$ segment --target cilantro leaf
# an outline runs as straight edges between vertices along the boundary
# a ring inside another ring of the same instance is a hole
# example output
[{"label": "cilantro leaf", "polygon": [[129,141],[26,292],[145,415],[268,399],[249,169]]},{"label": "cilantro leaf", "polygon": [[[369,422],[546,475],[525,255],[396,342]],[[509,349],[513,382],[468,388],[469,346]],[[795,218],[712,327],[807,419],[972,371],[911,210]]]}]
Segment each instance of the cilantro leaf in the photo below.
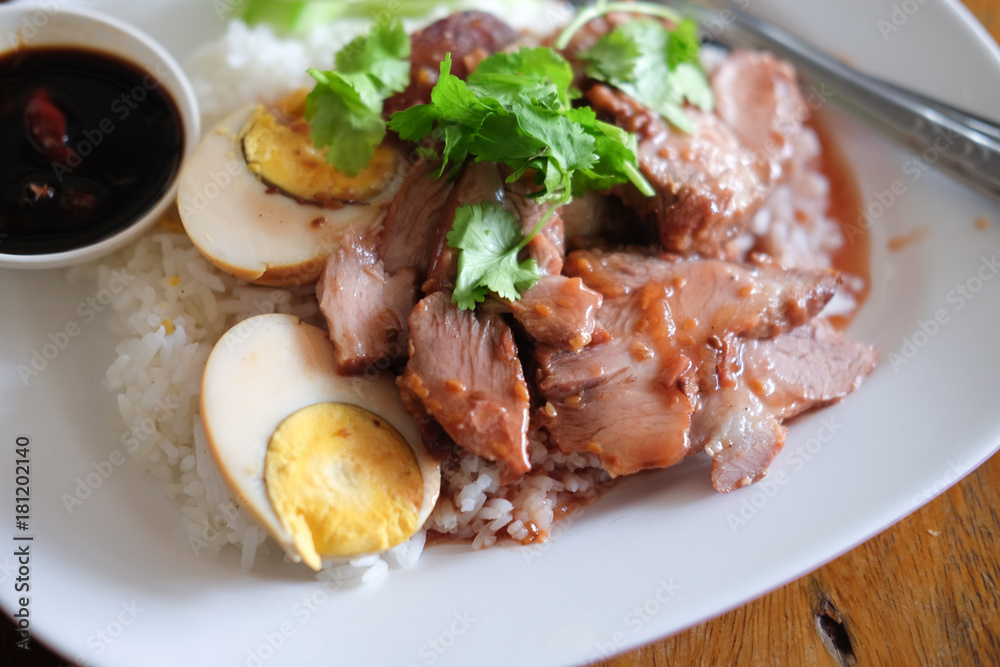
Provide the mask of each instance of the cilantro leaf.
[{"label": "cilantro leaf", "polygon": [[380,109],[373,109],[368,98],[359,91],[356,85],[335,72],[322,72],[310,70],[310,74],[317,79],[317,85],[307,97],[305,115],[310,123],[310,136],[317,147],[328,147],[327,161],[346,174],[356,175],[370,162],[376,146],[381,143],[386,131]]},{"label": "cilantro leaf", "polygon": [[410,54],[410,40],[399,22],[390,25],[376,23],[369,34],[358,36],[335,56],[336,71],[307,70],[317,83],[306,99],[305,117],[310,126],[310,137],[317,149],[327,149],[326,160],[340,171],[353,177],[371,162],[375,149],[382,141],[386,133],[386,124],[382,118],[383,103],[386,98],[405,89],[409,82],[409,63],[405,60]]},{"label": "cilantro leaf", "polygon": [[520,292],[533,286],[540,277],[534,258],[518,263],[517,256],[525,241],[522,237],[520,225],[515,215],[496,202],[463,206],[457,209],[453,226],[446,238],[449,246],[461,250],[458,262],[458,277],[452,300],[463,310],[470,310],[483,301],[490,289],[501,298],[512,300],[520,299]]},{"label": "cilantro leaf", "polygon": [[361,35],[356,38],[335,55],[335,63],[337,71],[343,74],[356,74],[367,75],[378,87],[379,92],[383,97],[387,97],[406,88],[409,82],[410,63],[405,60],[410,56],[411,50],[410,40],[401,23],[396,22],[388,25],[376,23],[370,33]]},{"label": "cilantro leaf", "polygon": [[678,22],[670,35],[670,39],[667,46],[668,64],[671,70],[684,63],[700,64],[700,54],[701,44],[698,34],[697,23],[689,19]]},{"label": "cilantro leaf", "polygon": [[535,102],[552,109],[569,107],[572,100],[580,95],[570,87],[574,77],[571,65],[551,48],[522,48],[516,53],[500,53],[483,61],[469,76],[469,87],[482,96],[494,98],[505,105],[520,101]]},{"label": "cilantro leaf", "polygon": [[589,76],[613,85],[662,116],[681,130],[690,133],[694,131],[693,123],[683,108],[685,101],[709,112],[714,104],[711,87],[699,61],[700,44],[695,23],[688,20],[680,21],[672,32],[655,20],[636,20],[622,24],[604,35],[589,49],[580,54],[581,59],[589,61],[586,71]]},{"label": "cilantro leaf", "polygon": [[[625,133],[607,133],[593,114],[581,114],[570,105],[576,94],[571,88],[573,74],[568,62],[552,49],[545,47],[491,55],[482,61],[466,82],[452,75],[450,53],[442,64],[440,78],[432,92],[432,103],[396,112],[388,125],[405,140],[417,141],[428,135],[444,141],[441,174],[455,175],[466,158],[503,163],[513,170],[509,180],[517,180],[530,169],[536,171],[541,189],[537,196],[543,201],[565,204],[587,184],[600,183],[604,188],[630,180],[645,192],[649,187],[636,167],[635,142]],[[615,157],[602,160],[598,147]]]}]

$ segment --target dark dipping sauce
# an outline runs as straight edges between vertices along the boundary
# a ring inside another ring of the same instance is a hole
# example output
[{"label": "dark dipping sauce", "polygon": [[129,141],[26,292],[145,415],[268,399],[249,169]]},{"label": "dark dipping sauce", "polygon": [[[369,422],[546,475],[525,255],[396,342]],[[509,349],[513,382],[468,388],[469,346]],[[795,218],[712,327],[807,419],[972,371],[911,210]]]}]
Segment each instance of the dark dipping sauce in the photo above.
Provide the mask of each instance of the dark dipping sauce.
[{"label": "dark dipping sauce", "polygon": [[162,73],[142,71],[138,66],[108,54],[77,48],[25,48],[0,56],[0,253],[26,255],[57,253],[96,243],[125,227],[148,211],[171,185],[179,166],[184,144],[183,126],[176,104],[158,80]]}]

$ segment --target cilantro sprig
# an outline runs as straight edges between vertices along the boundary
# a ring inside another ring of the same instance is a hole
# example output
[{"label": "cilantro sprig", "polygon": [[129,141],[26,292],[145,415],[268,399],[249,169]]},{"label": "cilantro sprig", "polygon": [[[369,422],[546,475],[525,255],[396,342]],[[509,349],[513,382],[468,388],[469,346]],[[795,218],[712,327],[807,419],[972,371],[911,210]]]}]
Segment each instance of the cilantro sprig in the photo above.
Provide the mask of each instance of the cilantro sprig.
[{"label": "cilantro sprig", "polygon": [[463,310],[475,308],[476,304],[484,301],[490,290],[502,299],[517,300],[521,292],[533,286],[540,277],[535,259],[518,262],[518,254],[531,237],[523,238],[517,217],[496,201],[458,207],[451,231],[445,236],[449,246],[460,250],[457,281],[452,300]]},{"label": "cilantro sprig", "polygon": [[310,137],[318,149],[327,149],[326,161],[348,175],[356,175],[371,162],[375,149],[382,141],[386,133],[386,124],[382,117],[384,101],[390,96],[405,89],[409,83],[410,64],[407,60],[411,49],[410,39],[399,22],[375,23],[369,33],[357,37],[335,55],[335,70],[323,71],[311,69],[307,72],[318,82],[306,99],[305,117],[310,126]]},{"label": "cilantro sprig", "polygon": [[636,167],[636,138],[609,124],[598,120],[590,109],[571,107],[571,101],[579,94],[570,88],[573,77],[569,62],[550,49],[545,47],[491,55],[464,81],[452,74],[450,53],[441,65],[440,79],[431,93],[431,104],[414,106],[393,115],[388,125],[405,140],[418,141],[429,135],[443,141],[441,174],[455,175],[467,158],[502,163],[513,170],[507,182],[515,182],[531,171],[540,188],[535,196],[545,202],[567,203],[575,194],[628,181],[651,193],[651,189]]},{"label": "cilantro sprig", "polygon": [[520,227],[510,213],[487,206],[472,206],[457,216],[447,240],[450,246],[460,250],[457,283],[452,300],[464,309],[474,308],[492,289],[500,298],[519,299],[521,289],[538,279],[537,267],[531,262],[517,263],[517,253],[537,234],[557,209],[582,193],[630,181],[648,196],[654,191],[638,170],[636,137],[599,119],[590,108],[571,106],[579,93],[572,88],[573,72],[568,62],[554,50],[545,47],[495,54],[483,60],[466,82],[451,74],[451,55],[446,56],[429,103],[394,113],[388,125],[405,140],[418,141],[429,135],[442,142],[440,176],[454,177],[467,159],[500,163],[510,167],[509,183],[530,176],[539,187],[531,196],[550,206],[530,234],[522,237]]},{"label": "cilantro sprig", "polygon": [[676,27],[669,31],[659,20],[639,19],[624,23],[605,34],[589,49],[580,53],[578,57],[587,62],[586,73],[592,78],[611,84],[654,111],[684,132],[694,133],[694,125],[683,107],[686,102],[709,112],[714,106],[714,98],[710,84],[700,63],[700,44],[696,22],[682,18],[670,9],[649,3],[603,2],[582,11],[557,39],[557,47],[565,48],[575,33],[589,21],[611,11],[621,11],[668,19]]}]

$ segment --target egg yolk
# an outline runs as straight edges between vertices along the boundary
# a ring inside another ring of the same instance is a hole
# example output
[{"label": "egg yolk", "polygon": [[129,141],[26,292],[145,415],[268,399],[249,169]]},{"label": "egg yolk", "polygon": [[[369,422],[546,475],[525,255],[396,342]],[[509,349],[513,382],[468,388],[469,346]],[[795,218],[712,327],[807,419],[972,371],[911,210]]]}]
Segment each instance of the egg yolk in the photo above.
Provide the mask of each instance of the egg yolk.
[{"label": "egg yolk", "polygon": [[302,117],[283,123],[261,106],[250,118],[242,134],[242,146],[248,169],[263,181],[296,198],[323,204],[363,201],[376,195],[386,187],[394,175],[397,158],[396,151],[385,144],[378,146],[370,163],[354,177],[338,171],[327,163],[325,152],[316,149],[309,135],[309,126]]},{"label": "egg yolk", "polygon": [[281,423],[270,439],[265,457],[265,484],[269,498],[279,519],[305,563],[315,570],[320,570],[322,557],[339,557],[382,551],[408,540],[419,528],[419,518],[424,492],[422,475],[413,451],[399,433],[382,418],[358,407],[340,403],[320,403],[298,410]]}]

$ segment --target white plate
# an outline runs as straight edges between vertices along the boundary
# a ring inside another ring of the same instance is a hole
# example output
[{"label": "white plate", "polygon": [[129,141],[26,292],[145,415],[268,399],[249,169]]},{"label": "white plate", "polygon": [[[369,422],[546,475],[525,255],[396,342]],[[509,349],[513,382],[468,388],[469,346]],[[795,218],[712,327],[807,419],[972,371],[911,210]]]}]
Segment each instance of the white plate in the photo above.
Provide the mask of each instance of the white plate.
[{"label": "white plate", "polygon": [[[5,504],[2,555],[14,552],[14,439],[23,434],[31,439],[30,619],[32,632],[74,660],[98,665],[360,665],[577,664],[661,638],[735,607],[810,571],[900,519],[987,458],[1000,441],[999,384],[1000,279],[995,279],[994,256],[1000,256],[1000,209],[930,170],[913,182],[906,156],[848,120],[835,123],[859,177],[866,207],[897,185],[905,190],[873,225],[875,289],[850,334],[878,345],[883,362],[861,391],[837,406],[796,422],[769,479],[774,482],[723,496],[710,490],[703,461],[629,479],[571,521],[544,547],[532,549],[499,548],[475,554],[462,547],[432,547],[413,570],[394,571],[387,581],[369,588],[329,592],[298,569],[283,567],[241,573],[236,552],[218,558],[196,557],[180,532],[177,511],[148,477],[127,464],[116,467],[71,515],[63,501],[121,445],[114,400],[99,384],[114,347],[102,317],[90,321],[89,290],[65,285],[62,272],[2,272],[3,335],[0,341],[0,502]],[[958,2],[899,3],[917,10],[885,38],[878,21],[892,22],[891,8],[864,0],[757,0],[754,9],[872,72],[988,115],[1000,108],[1000,53]],[[116,13],[159,38],[179,56],[223,28],[210,3],[95,1],[89,5]],[[82,330],[26,387],[17,371],[71,322]],[[9,614],[17,610],[15,557],[0,555],[0,600]],[[931,229],[930,238],[897,253],[886,252],[886,240],[919,227]],[[889,354],[901,352],[906,338],[917,345],[916,355],[893,368]],[[939,309],[949,320],[932,335],[918,333]],[[980,289],[969,300],[955,296],[958,284]],[[994,225],[985,232],[972,223],[985,215]]]}]

